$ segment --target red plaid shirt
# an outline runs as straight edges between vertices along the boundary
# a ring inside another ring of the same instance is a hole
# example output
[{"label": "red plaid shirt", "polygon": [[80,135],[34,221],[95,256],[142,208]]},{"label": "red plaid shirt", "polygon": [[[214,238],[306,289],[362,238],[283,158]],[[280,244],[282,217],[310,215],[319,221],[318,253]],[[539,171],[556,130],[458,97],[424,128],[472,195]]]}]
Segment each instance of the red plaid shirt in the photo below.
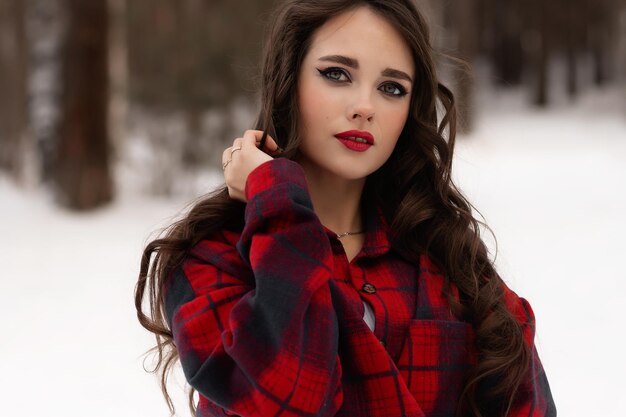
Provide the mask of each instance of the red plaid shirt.
[{"label": "red plaid shirt", "polygon": [[[424,256],[418,265],[408,263],[392,250],[387,237],[388,226],[381,212],[374,209],[366,210],[364,247],[350,263],[337,236],[321,224],[313,209],[302,168],[295,161],[276,159],[261,165],[250,174],[246,188],[247,203],[244,230],[240,233],[225,231],[196,245],[190,256],[174,274],[166,294],[166,311],[186,377],[200,395],[198,416],[272,416],[295,417],[312,416],[389,417],[453,416],[465,374],[474,361],[473,330],[470,325],[453,317],[442,294],[443,277],[435,265]],[[533,347],[534,357],[527,398],[510,416],[556,416],[546,377]],[[528,303],[506,288],[506,301],[525,328],[527,343],[533,346],[533,315]],[[368,301],[374,311],[375,329],[371,330],[363,320],[364,301]]]}]

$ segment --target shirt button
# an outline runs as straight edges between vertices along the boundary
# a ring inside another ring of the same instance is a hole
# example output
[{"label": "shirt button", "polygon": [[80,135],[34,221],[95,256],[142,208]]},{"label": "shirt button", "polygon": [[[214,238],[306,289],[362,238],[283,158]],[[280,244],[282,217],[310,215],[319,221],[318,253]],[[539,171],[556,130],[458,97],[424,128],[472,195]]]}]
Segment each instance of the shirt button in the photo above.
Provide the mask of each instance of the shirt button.
[{"label": "shirt button", "polygon": [[364,293],[365,292],[369,294],[373,294],[376,293],[376,288],[371,284],[364,284],[361,289]]}]

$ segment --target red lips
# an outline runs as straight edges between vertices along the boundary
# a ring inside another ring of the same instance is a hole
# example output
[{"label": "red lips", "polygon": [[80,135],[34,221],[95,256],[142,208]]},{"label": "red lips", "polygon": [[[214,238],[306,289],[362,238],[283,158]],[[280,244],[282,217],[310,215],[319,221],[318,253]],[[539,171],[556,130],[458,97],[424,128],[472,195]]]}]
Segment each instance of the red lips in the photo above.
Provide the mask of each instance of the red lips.
[{"label": "red lips", "polygon": [[[368,132],[364,131],[354,130],[349,130],[351,131],[342,132],[335,135],[336,138],[347,148],[353,151],[360,152],[365,152],[373,145],[374,141],[373,135]],[[354,139],[359,137],[359,140]]]},{"label": "red lips", "polygon": [[370,145],[374,144],[374,138],[372,134],[366,131],[352,130],[347,131],[336,134],[335,133],[335,138],[346,139],[350,137],[358,137],[363,139],[367,141]]}]

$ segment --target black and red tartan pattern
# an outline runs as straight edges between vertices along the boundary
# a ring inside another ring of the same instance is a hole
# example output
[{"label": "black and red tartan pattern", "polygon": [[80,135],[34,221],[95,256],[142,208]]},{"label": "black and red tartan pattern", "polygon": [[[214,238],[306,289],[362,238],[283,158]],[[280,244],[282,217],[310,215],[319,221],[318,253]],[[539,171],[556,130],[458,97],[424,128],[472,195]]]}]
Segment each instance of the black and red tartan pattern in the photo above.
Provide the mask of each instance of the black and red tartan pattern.
[{"label": "black and red tartan pattern", "polygon": [[[465,374],[474,361],[472,327],[452,317],[442,294],[443,277],[435,265],[425,256],[417,266],[404,261],[390,248],[387,223],[381,212],[372,207],[365,209],[365,241],[362,251],[350,262],[335,234],[322,225],[313,210],[302,168],[296,162],[276,158],[261,165],[250,174],[246,188],[247,203],[244,230],[240,233],[225,231],[198,244],[191,255],[173,275],[166,293],[166,312],[186,377],[200,395],[198,416],[264,416],[436,417],[453,416]],[[548,383],[539,361],[536,357],[528,379],[526,397],[509,416],[514,417],[556,416]],[[506,303],[526,329],[526,341],[533,347],[534,317],[527,302],[505,288]],[[376,323],[373,333],[363,320],[364,300],[372,306]]]}]

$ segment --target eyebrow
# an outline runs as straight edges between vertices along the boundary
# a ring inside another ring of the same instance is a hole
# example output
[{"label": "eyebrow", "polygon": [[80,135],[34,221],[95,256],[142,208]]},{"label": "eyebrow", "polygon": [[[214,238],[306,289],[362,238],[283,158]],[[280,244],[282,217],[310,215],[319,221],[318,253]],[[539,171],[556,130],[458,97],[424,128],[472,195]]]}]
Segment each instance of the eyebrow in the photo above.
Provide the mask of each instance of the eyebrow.
[{"label": "eyebrow", "polygon": [[[326,55],[318,59],[321,61],[326,61],[338,63],[342,64],[354,69],[358,69],[359,67],[358,61],[355,59],[341,55]],[[411,77],[405,72],[395,69],[389,67],[380,72],[384,76],[391,77],[405,80],[411,83],[413,82]]]}]

